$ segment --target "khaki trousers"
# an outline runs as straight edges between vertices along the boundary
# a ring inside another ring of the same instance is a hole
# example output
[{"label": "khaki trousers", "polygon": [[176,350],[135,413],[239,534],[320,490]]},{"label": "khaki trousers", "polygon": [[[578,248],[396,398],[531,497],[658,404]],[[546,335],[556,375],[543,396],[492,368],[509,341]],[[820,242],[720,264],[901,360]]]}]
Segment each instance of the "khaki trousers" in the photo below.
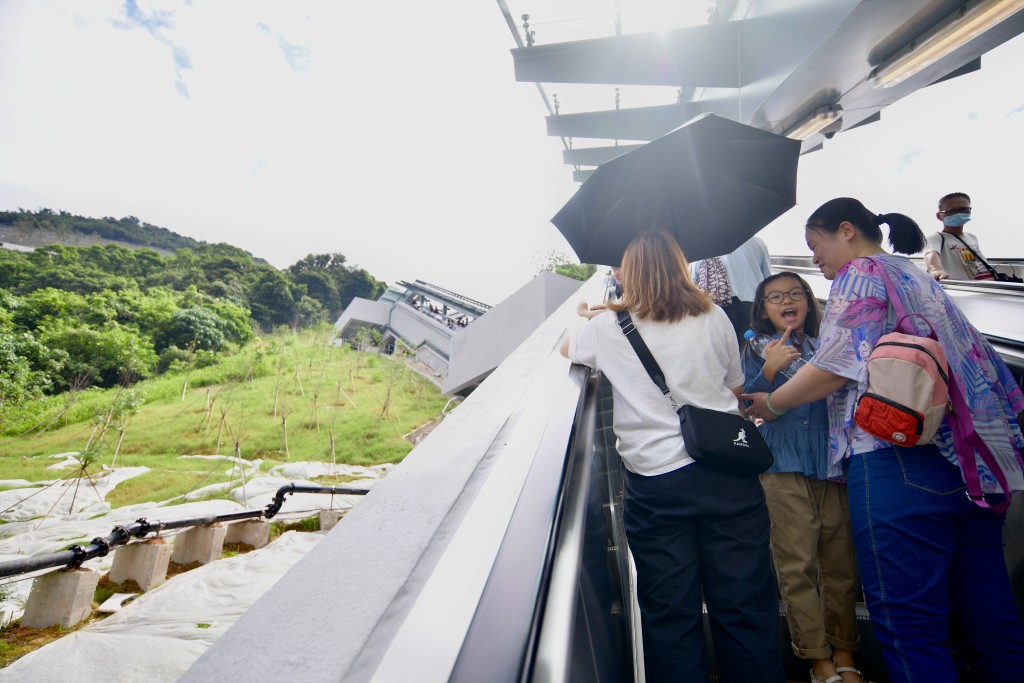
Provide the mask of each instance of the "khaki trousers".
[{"label": "khaki trousers", "polygon": [[771,546],[795,654],[804,659],[829,658],[832,654],[832,647],[854,651],[859,647],[855,610],[856,594],[856,560],[851,531],[846,485],[810,479],[799,473],[765,473],[761,477],[771,521]]}]

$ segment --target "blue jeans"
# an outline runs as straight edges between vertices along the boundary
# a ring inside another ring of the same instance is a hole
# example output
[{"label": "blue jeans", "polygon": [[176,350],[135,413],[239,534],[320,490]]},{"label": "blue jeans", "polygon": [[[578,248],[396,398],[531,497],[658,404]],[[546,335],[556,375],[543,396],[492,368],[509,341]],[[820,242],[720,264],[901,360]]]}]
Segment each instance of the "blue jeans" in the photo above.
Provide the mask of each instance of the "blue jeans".
[{"label": "blue jeans", "polygon": [[951,639],[963,653],[975,673],[992,682],[1024,681],[1024,626],[1016,612],[1003,553],[1001,530],[1004,517],[978,507],[968,500],[959,469],[947,461],[933,444],[908,448],[890,447],[849,458],[848,489],[853,534],[868,608],[893,683],[957,683],[957,668],[950,649]]},{"label": "blue jeans", "polygon": [[770,524],[762,487],[757,477],[739,477],[692,464],[666,474],[646,477],[623,470],[625,489],[625,527],[628,541],[636,566],[643,635],[645,672],[647,682],[697,683],[709,681],[702,613],[702,593],[707,606],[720,683],[781,683],[785,680],[778,638],[778,594],[770,563],[769,538]]}]

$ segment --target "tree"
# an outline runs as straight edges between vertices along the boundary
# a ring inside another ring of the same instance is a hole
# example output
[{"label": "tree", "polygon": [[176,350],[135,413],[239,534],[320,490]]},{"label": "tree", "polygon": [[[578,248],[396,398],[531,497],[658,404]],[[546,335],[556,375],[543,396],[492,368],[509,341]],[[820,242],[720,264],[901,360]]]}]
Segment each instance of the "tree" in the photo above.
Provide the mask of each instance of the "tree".
[{"label": "tree", "polygon": [[227,347],[227,340],[220,328],[220,321],[216,313],[201,307],[193,307],[174,311],[164,327],[155,338],[155,349],[161,350],[169,346],[175,346],[181,349],[196,350],[220,351]]},{"label": "tree", "polygon": [[129,384],[150,374],[157,361],[152,342],[133,331],[113,323],[98,331],[82,326],[69,326],[66,322],[62,325],[54,325],[46,330],[41,341],[50,347],[65,352],[69,358],[62,369],[60,379],[62,389],[68,387],[75,376],[84,376],[99,386],[110,387],[120,384]]},{"label": "tree", "polygon": [[352,269],[348,270],[340,288],[342,309],[348,306],[354,298],[374,299],[382,293],[386,287],[385,283],[377,280],[364,269]]},{"label": "tree", "polygon": [[44,389],[50,387],[52,381],[45,374],[35,371],[24,354],[24,339],[19,339],[20,335],[0,334],[0,430],[4,427],[8,414],[12,408],[41,395]]},{"label": "tree", "polygon": [[571,261],[567,255],[561,252],[552,250],[543,257],[540,268],[538,272],[554,272],[560,275],[574,279],[584,281],[589,279],[597,270],[597,266],[593,264],[582,264]]},{"label": "tree", "polygon": [[296,306],[292,323],[292,327],[306,327],[326,322],[328,313],[324,308],[319,301],[303,294]]},{"label": "tree", "polygon": [[287,324],[291,322],[295,305],[295,297],[292,291],[291,284],[282,273],[274,269],[265,269],[250,290],[250,301],[253,319],[265,328],[270,329],[274,326]]},{"label": "tree", "polygon": [[316,270],[306,270],[292,275],[293,280],[297,283],[305,286],[307,296],[317,301],[326,316],[337,317],[342,309],[337,280],[328,272]]}]

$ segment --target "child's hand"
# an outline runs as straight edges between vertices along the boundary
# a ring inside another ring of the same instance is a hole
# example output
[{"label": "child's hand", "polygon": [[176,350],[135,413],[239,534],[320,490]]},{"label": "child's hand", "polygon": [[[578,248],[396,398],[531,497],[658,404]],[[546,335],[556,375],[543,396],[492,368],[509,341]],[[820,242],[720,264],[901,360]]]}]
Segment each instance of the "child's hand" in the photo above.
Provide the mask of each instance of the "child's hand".
[{"label": "child's hand", "polygon": [[801,353],[795,348],[787,344],[791,334],[792,328],[788,328],[780,339],[771,341],[765,349],[765,363],[762,372],[766,379],[773,381],[776,374],[782,369],[789,365]]}]

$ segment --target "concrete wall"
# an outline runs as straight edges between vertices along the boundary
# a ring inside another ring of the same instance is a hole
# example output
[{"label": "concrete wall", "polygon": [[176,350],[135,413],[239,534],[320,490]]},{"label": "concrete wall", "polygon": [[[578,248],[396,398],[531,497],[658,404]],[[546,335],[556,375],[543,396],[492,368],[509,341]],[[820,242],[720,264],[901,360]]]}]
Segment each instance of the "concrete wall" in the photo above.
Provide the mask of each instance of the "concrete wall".
[{"label": "concrete wall", "polygon": [[449,369],[449,364],[448,359],[444,358],[431,348],[427,346],[421,346],[416,353],[416,359],[421,362],[435,372],[439,377],[443,377],[447,376]]},{"label": "concrete wall", "polygon": [[555,310],[579,289],[583,283],[554,273],[543,272],[471,324],[452,339],[451,358],[447,377],[442,385],[442,391],[448,395],[478,383],[499,365],[513,351]]},{"label": "concrete wall", "polygon": [[458,333],[430,317],[403,303],[397,303],[392,306],[388,327],[392,330],[411,347],[415,348],[426,342],[431,344],[436,349],[450,358],[451,348],[451,338]]},{"label": "concrete wall", "polygon": [[355,298],[343,312],[334,325],[339,334],[344,334],[346,326],[351,322],[364,322],[376,326],[386,325],[391,304],[387,303],[360,298]]}]

